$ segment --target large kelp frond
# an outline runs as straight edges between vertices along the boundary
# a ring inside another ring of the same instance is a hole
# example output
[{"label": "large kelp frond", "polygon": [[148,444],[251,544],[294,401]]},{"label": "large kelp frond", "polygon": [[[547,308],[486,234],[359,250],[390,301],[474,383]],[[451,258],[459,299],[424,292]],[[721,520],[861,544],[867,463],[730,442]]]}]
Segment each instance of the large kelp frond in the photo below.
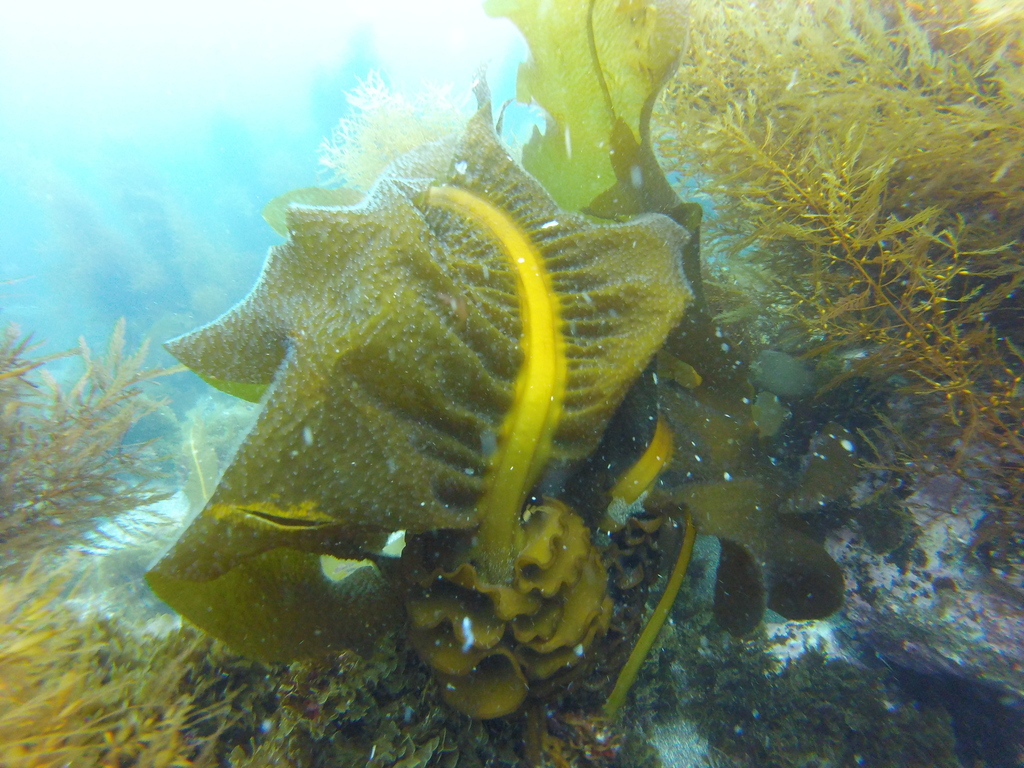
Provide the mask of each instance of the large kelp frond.
[{"label": "large kelp frond", "polygon": [[477,502],[491,473],[491,450],[500,443],[506,415],[516,402],[523,330],[515,269],[504,243],[470,219],[431,203],[431,187],[456,189],[503,214],[541,257],[560,311],[566,383],[548,453],[557,463],[581,460],[596,447],[608,419],[683,312],[690,295],[679,259],[686,232],[664,217],[647,216],[625,225],[596,226],[558,209],[536,181],[523,172],[498,144],[485,108],[471,122],[462,141],[434,144],[393,165],[358,207],[290,206],[287,215],[290,241],[273,249],[254,292],[222,319],[169,345],[172,352],[207,379],[267,384],[262,414],[225,472],[206,509],[149,577],[160,595],[190,616],[203,611],[185,598],[197,581],[227,578],[234,569],[272,549],[285,548],[312,555],[352,556],[390,532],[472,527],[481,522]]},{"label": "large kelp frond", "polygon": [[583,210],[624,176],[639,188],[643,183],[641,165],[617,169],[615,163],[627,155],[632,159],[646,143],[647,122],[654,99],[663,81],[674,71],[683,35],[684,17],[681,8],[671,0],[627,0],[573,0],[554,3],[537,0],[487,0],[487,13],[512,19],[530,43],[531,57],[519,70],[517,99],[523,103],[538,102],[549,114],[545,133],[536,132],[524,151],[524,165],[537,176],[559,204],[569,210]]},{"label": "large kelp frond", "polygon": [[[330,258],[290,259],[290,246],[271,249],[259,280],[250,295],[214,322],[168,342],[166,346],[177,358],[213,386],[234,396],[255,402],[259,401],[279,370],[288,350],[287,326],[264,308],[282,301],[284,297],[316,282],[318,268],[330,266]],[[387,203],[382,206],[379,196],[371,206],[377,217],[367,215],[367,204],[352,212],[341,210],[359,201],[347,190],[304,188],[286,193],[273,199],[264,209],[264,216],[276,232],[295,237],[303,211],[331,210],[335,213],[335,231],[346,243],[333,251],[339,259],[343,253],[371,249],[375,233],[387,229]],[[417,180],[418,188],[443,172],[451,151],[451,141],[425,145],[407,154],[391,165],[385,179]],[[309,313],[309,306],[285,308],[297,314]],[[296,217],[294,227],[289,222],[289,217]]]}]

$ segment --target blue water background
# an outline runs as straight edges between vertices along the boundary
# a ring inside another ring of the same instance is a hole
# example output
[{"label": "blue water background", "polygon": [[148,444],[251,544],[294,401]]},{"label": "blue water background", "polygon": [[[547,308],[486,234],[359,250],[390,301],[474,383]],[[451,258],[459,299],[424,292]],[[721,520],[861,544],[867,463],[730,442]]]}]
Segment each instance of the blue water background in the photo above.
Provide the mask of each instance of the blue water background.
[{"label": "blue water background", "polygon": [[80,335],[101,347],[119,316],[127,317],[130,343],[153,338],[152,363],[170,363],[158,343],[216,317],[249,292],[270,246],[281,240],[260,217],[264,203],[285,191],[326,181],[317,161],[319,144],[351,109],[344,95],[376,68],[395,89],[410,94],[425,83],[452,83],[456,94],[467,93],[479,65],[488,62],[497,100],[512,97],[516,65],[526,49],[509,21],[486,18],[477,0],[418,3],[400,0],[365,3],[242,3],[218,1],[199,3],[27,3],[5,9],[0,27],[0,281],[17,280],[0,286],[0,325],[14,321],[54,351],[75,346]]}]

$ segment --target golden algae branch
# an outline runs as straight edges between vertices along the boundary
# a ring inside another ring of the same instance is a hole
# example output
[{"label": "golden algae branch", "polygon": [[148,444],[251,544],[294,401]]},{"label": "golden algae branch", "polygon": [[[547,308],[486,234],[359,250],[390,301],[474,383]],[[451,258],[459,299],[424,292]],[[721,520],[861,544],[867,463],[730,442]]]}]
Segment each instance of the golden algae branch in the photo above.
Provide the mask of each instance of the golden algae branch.
[{"label": "golden algae branch", "polygon": [[[78,350],[36,359],[31,358],[32,346],[10,325],[0,338],[0,440],[4,447],[0,462],[0,568],[10,573],[24,568],[40,553],[78,543],[99,517],[109,517],[161,498],[152,483],[158,475],[151,467],[153,449],[149,443],[126,443],[126,433],[135,424],[161,406],[163,401],[147,397],[140,385],[170,371],[144,368],[146,346],[126,354],[123,319],[114,329],[104,354],[95,355],[83,340]],[[60,384],[45,365],[57,357],[73,357],[81,360],[82,374],[68,384]]]},{"label": "golden algae branch", "polygon": [[143,636],[137,629],[74,608],[67,598],[80,590],[79,578],[83,563],[68,561],[56,569],[35,563],[20,577],[0,580],[0,754],[0,763],[10,768],[57,765],[87,768],[99,765],[132,765],[141,768],[168,768],[179,765],[216,765],[215,745],[227,727],[239,717],[231,708],[235,691],[224,688],[231,662],[209,640],[186,628],[172,630],[162,638]]},{"label": "golden algae branch", "polygon": [[737,2],[693,2],[690,33],[679,76],[669,84],[655,116],[658,149],[666,163],[701,180],[716,206],[708,240],[718,256],[711,283],[721,317],[754,346],[781,346],[813,356],[835,387],[857,376],[909,396],[929,417],[903,426],[905,442],[917,444],[916,468],[967,473],[1010,495],[995,502],[1006,511],[989,516],[1015,518],[1014,459],[1024,448],[1020,349],[1022,267],[1019,234],[1024,217],[1024,168],[1015,160],[1024,154],[1024,102],[1020,100],[1022,18],[1019,7],[1006,10],[1012,23],[993,25],[991,9],[976,3],[887,3],[859,0],[814,5],[779,0],[754,6]]}]

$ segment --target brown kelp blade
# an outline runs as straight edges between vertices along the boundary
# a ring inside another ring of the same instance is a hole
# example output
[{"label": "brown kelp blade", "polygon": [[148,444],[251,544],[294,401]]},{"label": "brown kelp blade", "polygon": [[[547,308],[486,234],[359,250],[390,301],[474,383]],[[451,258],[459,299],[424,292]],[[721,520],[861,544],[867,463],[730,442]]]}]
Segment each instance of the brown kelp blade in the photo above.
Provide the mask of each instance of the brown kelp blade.
[{"label": "brown kelp blade", "polygon": [[324,575],[318,556],[288,548],[277,548],[248,559],[218,578],[204,581],[182,581],[158,566],[146,576],[154,591],[200,628],[225,641],[237,652],[266,661],[281,661],[318,656],[347,649],[369,654],[385,635],[400,625],[403,616],[402,607],[391,587],[373,565],[365,564],[338,582],[332,581]]}]

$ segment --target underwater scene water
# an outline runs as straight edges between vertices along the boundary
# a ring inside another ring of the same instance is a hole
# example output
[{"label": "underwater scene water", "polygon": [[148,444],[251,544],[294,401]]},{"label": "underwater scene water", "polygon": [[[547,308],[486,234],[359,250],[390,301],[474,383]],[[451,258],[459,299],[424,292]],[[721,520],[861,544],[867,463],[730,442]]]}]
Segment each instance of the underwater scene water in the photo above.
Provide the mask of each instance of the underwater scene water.
[{"label": "underwater scene water", "polygon": [[241,4],[219,1],[170,5],[43,3],[3,10],[0,36],[0,766],[498,768],[1024,766],[1024,1],[1010,0],[480,0]]}]

